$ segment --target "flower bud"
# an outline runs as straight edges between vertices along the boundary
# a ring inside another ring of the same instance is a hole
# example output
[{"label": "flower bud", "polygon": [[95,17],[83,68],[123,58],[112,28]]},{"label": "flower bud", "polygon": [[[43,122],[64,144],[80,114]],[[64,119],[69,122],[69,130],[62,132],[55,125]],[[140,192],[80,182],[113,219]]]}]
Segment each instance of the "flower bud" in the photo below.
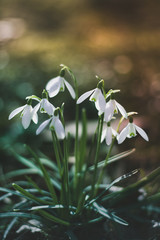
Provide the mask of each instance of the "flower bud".
[{"label": "flower bud", "polygon": [[65,73],[65,69],[63,67],[60,71],[59,75],[61,76],[59,77],[64,77]]},{"label": "flower bud", "polygon": [[[104,89],[104,80],[102,79],[98,82],[97,87],[98,88],[101,90]],[[98,78],[99,80],[99,77]]]},{"label": "flower bud", "polygon": [[27,101],[27,105],[32,105],[32,99],[30,97]]},{"label": "flower bud", "polygon": [[132,123],[133,123],[133,117],[130,116],[129,118],[129,122]]},{"label": "flower bud", "polygon": [[48,92],[44,89],[42,93],[42,98],[44,98],[48,99]]}]

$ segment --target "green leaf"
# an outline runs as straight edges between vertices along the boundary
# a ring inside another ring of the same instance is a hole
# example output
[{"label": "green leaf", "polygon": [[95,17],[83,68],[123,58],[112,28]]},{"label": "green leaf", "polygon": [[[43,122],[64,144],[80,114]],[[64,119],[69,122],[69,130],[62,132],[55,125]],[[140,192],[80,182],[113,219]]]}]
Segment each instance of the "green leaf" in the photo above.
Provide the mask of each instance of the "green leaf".
[{"label": "green leaf", "polygon": [[43,165],[40,161],[38,157],[32,150],[28,145],[27,148],[34,158],[36,162],[39,166],[43,174],[43,179],[44,179],[47,186],[51,194],[54,204],[56,204],[58,202],[56,193],[54,187],[51,182],[51,179],[47,172],[47,171]]},{"label": "green leaf", "polygon": [[87,203],[86,202],[85,206],[86,208],[89,204],[90,205],[98,200],[100,200],[109,189],[115,184],[123,180],[124,179],[125,179],[132,176],[137,173],[138,173],[139,170],[136,169],[136,170],[130,172],[121,176],[116,179],[110,184],[106,187],[104,191],[103,191],[95,198],[94,198]]},{"label": "green leaf", "polygon": [[116,213],[111,212],[103,207],[103,206],[100,205],[95,202],[93,204],[95,210],[101,215],[111,220],[121,224],[127,226],[128,224],[126,221],[119,217],[114,214]]},{"label": "green leaf", "polygon": [[[110,196],[106,196],[104,199],[104,201],[108,199],[110,199],[110,206],[112,206],[117,203],[118,203],[124,199],[125,198],[129,196],[130,196],[136,192],[141,188],[147,184],[151,183],[154,180],[158,177],[159,177],[160,173],[160,167],[153,171],[147,176],[146,176],[135,183],[129,185],[128,187],[124,188],[120,191],[113,193],[110,194]],[[153,197],[156,199],[159,198],[158,193],[157,198]]]},{"label": "green leaf", "polygon": [[11,178],[23,175],[32,174],[37,174],[41,171],[39,169],[31,168],[30,169],[26,168],[28,169],[24,169],[16,170],[12,171],[4,175],[5,179],[6,180],[10,178]]},{"label": "green leaf", "polygon": [[[116,155],[109,158],[107,164],[110,164],[123,158],[128,156],[134,152],[135,152],[135,148],[132,149],[127,151],[126,151]],[[97,167],[99,168],[104,166],[105,164],[105,160],[104,160],[100,162],[99,162]],[[94,169],[94,165],[88,168],[89,171],[93,171]]]},{"label": "green leaf", "polygon": [[52,206],[52,202],[50,202],[43,200],[40,198],[36,197],[32,194],[27,191],[18,185],[14,183],[11,185],[19,192],[28,199],[33,201],[37,203],[47,204],[51,204]]},{"label": "green leaf", "polygon": [[19,217],[14,217],[7,227],[3,235],[3,236],[2,240],[5,240],[6,239],[8,234],[9,234],[10,230],[12,229],[16,222],[18,218]]},{"label": "green leaf", "polygon": [[34,214],[19,212],[8,212],[6,213],[0,213],[0,218],[16,217],[20,217],[27,218],[36,219],[41,221],[44,219]]}]

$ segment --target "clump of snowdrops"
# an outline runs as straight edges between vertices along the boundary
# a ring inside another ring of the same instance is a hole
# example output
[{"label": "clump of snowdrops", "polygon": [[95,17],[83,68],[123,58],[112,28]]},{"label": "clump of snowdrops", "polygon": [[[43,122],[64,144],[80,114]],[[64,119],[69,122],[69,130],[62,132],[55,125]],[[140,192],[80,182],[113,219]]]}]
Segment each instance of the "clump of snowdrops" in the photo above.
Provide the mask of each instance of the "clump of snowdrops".
[{"label": "clump of snowdrops", "polygon": [[[97,76],[98,82],[95,88],[86,92],[79,97],[78,92],[78,88],[76,79],[71,69],[64,65],[61,65],[60,75],[48,81],[42,93],[42,99],[38,96],[34,95],[26,97],[26,104],[12,111],[9,116],[9,120],[19,113],[24,128],[27,129],[30,125],[32,121],[38,125],[36,133],[38,135],[47,128],[50,132],[52,138],[54,151],[55,155],[52,160],[40,156],[28,146],[26,146],[31,157],[31,160],[14,153],[17,159],[27,167],[27,168],[14,171],[8,174],[8,177],[19,175],[29,175],[37,174],[42,178],[45,183],[43,187],[39,186],[31,177],[27,176],[27,180],[22,182],[22,184],[13,183],[11,188],[0,188],[0,191],[5,193],[0,199],[1,201],[6,198],[15,196],[19,198],[19,202],[15,204],[9,212],[0,213],[1,218],[11,219],[2,238],[5,239],[8,233],[18,220],[23,218],[38,221],[41,225],[36,225],[36,229],[49,224],[51,226],[62,225],[69,229],[79,226],[100,221],[104,219],[127,226],[128,222],[123,218],[115,206],[121,201],[137,191],[146,184],[154,179],[159,174],[159,170],[156,170],[146,177],[126,188],[118,188],[115,192],[111,191],[113,186],[118,184],[122,180],[130,177],[139,171],[135,170],[122,176],[107,184],[103,184],[103,180],[107,166],[113,162],[125,157],[134,152],[134,149],[129,150],[111,157],[113,147],[115,143],[122,144],[126,138],[130,138],[134,137],[139,133],[146,141],[150,140],[144,130],[135,124],[133,119],[136,112],[127,112],[123,106],[116,101],[116,97],[120,90],[113,90],[105,91],[104,81]],[[64,103],[60,106],[54,106],[54,98],[61,92],[65,91],[66,88],[69,92],[71,97],[75,103],[75,133],[73,149],[71,151],[71,143],[73,140],[70,133],[66,129]],[[82,112],[80,120],[79,105],[84,101],[88,101],[95,106],[97,113],[97,124],[89,147],[87,144],[87,121],[85,108]],[[107,153],[103,161],[99,161],[101,146],[105,140]],[[129,121],[124,129],[119,131],[121,124],[125,118]],[[44,114],[47,119],[40,124],[38,118],[39,114]],[[65,79],[68,73],[73,84],[71,84]],[[117,125],[116,130],[111,126],[116,119]],[[86,176],[90,172],[90,183]],[[80,122],[82,126],[82,132],[79,131]],[[90,156],[95,157],[90,162]],[[72,164],[69,162],[72,156]]]}]

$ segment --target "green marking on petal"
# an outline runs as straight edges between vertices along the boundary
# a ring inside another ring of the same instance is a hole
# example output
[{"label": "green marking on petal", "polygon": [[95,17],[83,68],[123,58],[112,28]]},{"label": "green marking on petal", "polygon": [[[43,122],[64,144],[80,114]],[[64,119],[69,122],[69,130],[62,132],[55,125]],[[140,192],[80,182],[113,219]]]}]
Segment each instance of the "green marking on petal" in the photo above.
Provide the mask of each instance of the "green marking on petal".
[{"label": "green marking on petal", "polygon": [[130,132],[130,136],[133,137],[136,135],[132,132],[131,134]]}]

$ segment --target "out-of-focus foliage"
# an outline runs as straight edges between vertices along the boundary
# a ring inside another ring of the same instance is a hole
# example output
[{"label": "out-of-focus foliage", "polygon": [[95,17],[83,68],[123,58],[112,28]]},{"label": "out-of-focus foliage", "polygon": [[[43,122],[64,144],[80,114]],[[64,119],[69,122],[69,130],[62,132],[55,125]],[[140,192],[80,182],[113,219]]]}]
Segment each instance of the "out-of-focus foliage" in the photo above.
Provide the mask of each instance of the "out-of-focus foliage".
[{"label": "out-of-focus foliage", "polygon": [[[63,1],[53,0],[40,1],[36,0],[30,0],[26,1],[22,0],[2,0],[0,4],[0,112],[1,116],[0,121],[0,128],[1,132],[0,143],[0,147],[3,152],[2,157],[2,163],[6,162],[7,156],[3,153],[9,144],[16,145],[18,151],[22,151],[17,142],[31,143],[42,147],[41,137],[37,139],[32,128],[24,132],[19,122],[15,120],[9,123],[7,119],[10,112],[15,108],[24,104],[24,100],[26,96],[35,93],[35,89],[41,94],[40,90],[48,80],[58,74],[57,68],[59,64],[64,63],[71,67],[78,77],[78,83],[80,87],[80,93],[87,89],[95,85],[97,81],[94,75],[98,75],[106,81],[105,85],[109,88],[119,88],[123,93],[122,104],[128,105],[127,111],[134,110],[142,113],[143,118],[139,117],[137,119],[141,126],[146,129],[150,137],[150,145],[147,145],[140,139],[136,141],[137,154],[135,154],[132,160],[132,164],[136,166],[144,166],[149,169],[158,165],[158,160],[160,155],[159,144],[159,138],[160,124],[159,125],[160,102],[160,19],[159,15],[160,3],[156,1],[142,0],[128,0],[99,0],[101,1],[84,0],[78,1],[68,0]],[[73,117],[73,113],[69,111],[72,103],[68,102],[65,107],[69,113],[68,118]],[[130,145],[124,146],[124,150]],[[130,105],[133,109],[128,109]]]}]

